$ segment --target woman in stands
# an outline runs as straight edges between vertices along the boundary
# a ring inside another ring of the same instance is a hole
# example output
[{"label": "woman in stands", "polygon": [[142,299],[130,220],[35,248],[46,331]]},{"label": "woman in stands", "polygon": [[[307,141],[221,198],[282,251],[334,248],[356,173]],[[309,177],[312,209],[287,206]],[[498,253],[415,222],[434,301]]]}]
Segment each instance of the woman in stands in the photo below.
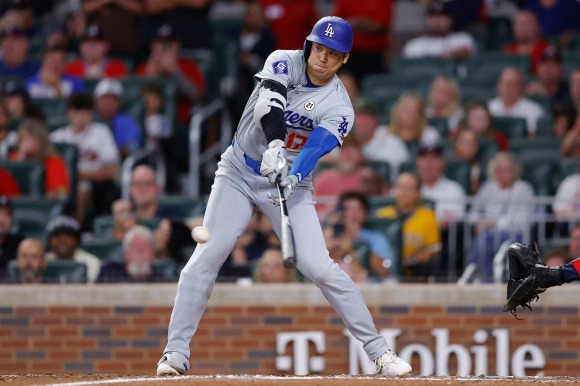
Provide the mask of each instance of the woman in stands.
[{"label": "woman in stands", "polygon": [[407,143],[418,141],[427,144],[434,144],[438,142],[440,138],[438,131],[431,126],[428,126],[425,114],[425,106],[423,100],[418,94],[410,93],[403,93],[397,101],[392,110],[389,130],[394,134],[398,136]]},{"label": "woman in stands", "polygon": [[464,113],[461,104],[459,87],[457,81],[452,78],[442,75],[438,75],[432,82],[429,90],[428,99],[428,105],[426,111],[426,115],[429,119],[434,118],[445,119],[450,133],[455,133],[458,127],[460,121]]},{"label": "woman in stands", "polygon": [[485,102],[473,101],[468,104],[465,112],[465,116],[461,121],[459,125],[459,129],[462,130],[466,129],[475,132],[478,138],[486,138],[494,140],[498,143],[499,148],[504,151],[508,149],[508,139],[506,135],[496,129],[493,125],[492,117]]},{"label": "woman in stands", "polygon": [[9,155],[9,159],[15,161],[30,161],[41,162],[44,166],[45,171],[44,188],[46,197],[53,198],[63,198],[67,197],[70,191],[70,182],[66,165],[64,161],[58,154],[50,140],[48,130],[42,122],[32,119],[26,119],[20,125],[18,131],[18,140],[17,149]]}]

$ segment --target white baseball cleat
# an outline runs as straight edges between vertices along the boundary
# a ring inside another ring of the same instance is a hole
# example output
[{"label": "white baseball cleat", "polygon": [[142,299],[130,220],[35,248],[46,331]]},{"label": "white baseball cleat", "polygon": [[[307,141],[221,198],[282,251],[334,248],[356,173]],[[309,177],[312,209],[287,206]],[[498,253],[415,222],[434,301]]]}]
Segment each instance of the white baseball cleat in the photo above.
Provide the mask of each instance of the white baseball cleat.
[{"label": "white baseball cleat", "polygon": [[389,349],[389,350],[379,357],[374,362],[377,367],[377,373],[381,372],[383,376],[384,375],[390,377],[403,377],[407,375],[412,372],[412,367],[406,362],[397,356],[393,351]]},{"label": "white baseball cleat", "polygon": [[162,357],[158,363],[157,370],[157,376],[182,375],[189,370],[189,363],[188,358],[184,355],[178,352],[166,352]]}]

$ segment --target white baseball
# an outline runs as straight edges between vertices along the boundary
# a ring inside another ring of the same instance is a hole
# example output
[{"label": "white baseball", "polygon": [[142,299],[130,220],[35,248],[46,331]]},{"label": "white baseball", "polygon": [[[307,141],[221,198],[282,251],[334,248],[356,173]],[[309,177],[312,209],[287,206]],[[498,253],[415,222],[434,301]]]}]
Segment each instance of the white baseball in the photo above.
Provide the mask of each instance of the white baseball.
[{"label": "white baseball", "polygon": [[206,227],[200,226],[196,226],[198,227],[193,228],[192,232],[191,232],[193,240],[197,242],[198,243],[205,243],[209,240],[210,236],[210,232]]}]

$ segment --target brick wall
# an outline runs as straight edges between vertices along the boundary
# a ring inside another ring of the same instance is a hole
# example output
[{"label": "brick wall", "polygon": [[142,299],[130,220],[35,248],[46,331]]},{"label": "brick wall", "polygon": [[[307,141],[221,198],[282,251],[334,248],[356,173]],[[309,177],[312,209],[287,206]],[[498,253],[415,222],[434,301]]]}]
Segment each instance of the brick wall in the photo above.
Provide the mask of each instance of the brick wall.
[{"label": "brick wall", "polygon": [[[28,373],[99,372],[152,374],[165,344],[175,286],[162,285],[136,286],[108,286],[104,289],[97,286],[0,287],[0,374]],[[546,366],[542,369],[546,375],[580,375],[578,329],[580,322],[577,304],[568,304],[560,298],[574,299],[575,288],[558,288],[544,295],[540,304],[533,312],[521,312],[519,320],[501,311],[505,289],[500,286],[483,286],[457,292],[457,287],[442,286],[394,286],[386,287],[366,287],[362,289],[378,329],[401,328],[401,335],[396,339],[397,350],[412,344],[422,344],[435,351],[433,328],[449,328],[449,343],[473,347],[475,330],[509,329],[510,357],[516,347],[530,343],[540,347],[546,359]],[[342,322],[312,285],[284,286],[242,288],[226,285],[218,285],[192,344],[191,367],[199,374],[225,373],[290,374],[276,370],[276,333],[293,331],[324,331],[327,351],[322,354],[326,364],[324,374],[348,373],[348,342]],[[483,345],[487,346],[490,374],[495,368],[495,340],[490,337]],[[455,358],[451,355],[449,367],[452,374],[455,369]],[[413,356],[413,366],[419,368],[418,356]],[[291,355],[293,346],[289,346],[284,355]]]}]

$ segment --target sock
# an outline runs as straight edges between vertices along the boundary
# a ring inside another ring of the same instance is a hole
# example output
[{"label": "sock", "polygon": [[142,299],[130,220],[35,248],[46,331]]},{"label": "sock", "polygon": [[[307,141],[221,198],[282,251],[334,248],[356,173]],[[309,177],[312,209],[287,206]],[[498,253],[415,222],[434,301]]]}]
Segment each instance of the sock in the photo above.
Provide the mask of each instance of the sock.
[{"label": "sock", "polygon": [[569,282],[573,281],[580,280],[580,258],[575,260],[574,260],[570,263],[566,264],[561,267],[561,274],[564,281]]}]

